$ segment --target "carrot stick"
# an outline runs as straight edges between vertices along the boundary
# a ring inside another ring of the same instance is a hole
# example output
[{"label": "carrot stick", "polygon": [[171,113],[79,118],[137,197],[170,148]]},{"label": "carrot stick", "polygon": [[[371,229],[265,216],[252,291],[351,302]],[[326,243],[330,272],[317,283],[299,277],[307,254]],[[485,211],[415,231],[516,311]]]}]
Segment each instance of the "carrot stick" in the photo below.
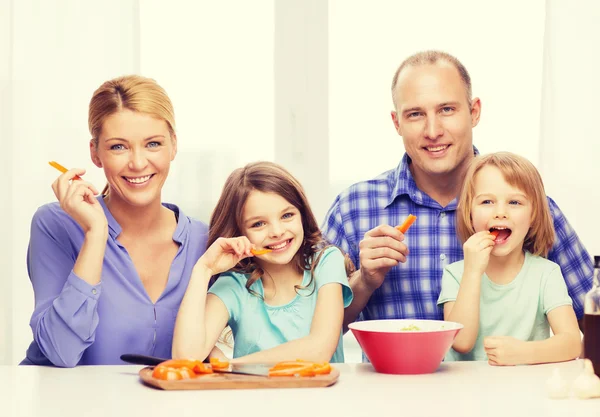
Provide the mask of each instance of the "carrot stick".
[{"label": "carrot stick", "polygon": [[268,253],[273,251],[270,249],[260,249],[262,250],[251,249],[251,252],[255,255],[262,255]]},{"label": "carrot stick", "polygon": [[406,218],[406,219],[402,225],[396,227],[399,231],[403,233],[403,234],[407,232],[410,227],[414,222],[417,218],[417,217],[411,214]]},{"label": "carrot stick", "polygon": [[[65,173],[68,171],[65,167],[58,163],[54,161],[50,161],[49,164],[50,165],[58,170],[63,173]],[[73,180],[81,180],[81,176],[80,178],[77,174],[74,178],[73,176]]]}]

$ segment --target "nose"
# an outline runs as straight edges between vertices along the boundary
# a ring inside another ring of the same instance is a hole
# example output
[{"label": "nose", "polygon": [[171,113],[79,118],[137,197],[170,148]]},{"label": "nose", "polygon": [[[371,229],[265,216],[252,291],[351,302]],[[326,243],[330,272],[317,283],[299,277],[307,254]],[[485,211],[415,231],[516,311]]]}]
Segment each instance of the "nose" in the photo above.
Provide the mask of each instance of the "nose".
[{"label": "nose", "polygon": [[507,218],[505,205],[502,203],[498,203],[496,206],[495,215],[495,219],[505,219]]},{"label": "nose", "polygon": [[280,236],[284,233],[285,230],[282,223],[280,222],[272,222],[269,229],[269,234],[270,238],[276,238]]},{"label": "nose", "polygon": [[425,130],[425,135],[427,139],[433,140],[437,139],[443,135],[443,128],[442,123],[437,115],[431,117],[427,117],[426,125]]},{"label": "nose", "polygon": [[130,153],[129,164],[129,169],[136,171],[142,171],[146,166],[148,162],[143,151],[138,149],[133,148]]}]

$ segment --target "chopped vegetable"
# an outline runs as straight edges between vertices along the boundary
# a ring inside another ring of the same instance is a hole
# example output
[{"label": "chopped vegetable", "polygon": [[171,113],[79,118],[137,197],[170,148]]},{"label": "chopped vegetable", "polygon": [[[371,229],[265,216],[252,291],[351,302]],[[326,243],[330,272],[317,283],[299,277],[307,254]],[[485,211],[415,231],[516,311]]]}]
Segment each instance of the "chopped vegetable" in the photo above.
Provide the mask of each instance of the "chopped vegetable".
[{"label": "chopped vegetable", "polygon": [[269,371],[269,377],[286,376],[295,376],[299,377],[306,376],[312,376],[329,374],[332,368],[328,362],[322,363],[317,363],[300,360],[295,361],[285,362],[280,362],[274,365]]},{"label": "chopped vegetable", "polygon": [[213,369],[225,369],[229,367],[229,362],[227,361],[222,361],[218,358],[215,357],[211,358],[210,359],[210,364]]},{"label": "chopped vegetable", "polygon": [[407,217],[407,218],[402,225],[396,227],[399,231],[403,233],[403,234],[407,232],[410,227],[414,222],[417,218],[417,217],[411,214]]},{"label": "chopped vegetable", "polygon": [[406,326],[400,329],[402,331],[420,331],[421,329],[417,326],[413,324]]}]

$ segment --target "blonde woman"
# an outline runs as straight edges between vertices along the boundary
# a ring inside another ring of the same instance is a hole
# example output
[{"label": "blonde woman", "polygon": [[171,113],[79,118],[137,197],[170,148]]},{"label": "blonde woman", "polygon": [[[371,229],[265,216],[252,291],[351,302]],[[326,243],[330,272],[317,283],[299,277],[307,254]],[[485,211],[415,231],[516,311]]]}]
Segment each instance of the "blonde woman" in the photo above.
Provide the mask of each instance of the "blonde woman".
[{"label": "blonde woman", "polygon": [[53,365],[63,367],[98,364],[120,364],[120,354],[131,353],[170,357],[175,318],[190,277],[192,267],[205,250],[208,226],[187,216],[175,205],[162,203],[161,191],[177,152],[177,143],[173,106],[165,91],[153,80],[138,76],[125,76],[105,82],[94,93],[89,106],[90,153],[93,163],[104,170],[108,185],[102,194],[90,183],[85,181],[85,169],[72,169],[56,179],[52,186],[58,201],[40,207],[33,217],[28,254],[28,269],[35,295],[35,307],[30,323],[33,333],[33,341],[22,364]]},{"label": "blonde woman", "polygon": [[475,158],[467,172],[457,211],[457,232],[464,244],[464,260],[451,264],[444,269],[438,305],[443,306],[445,320],[462,323],[464,327],[457,336],[445,360],[486,360],[493,365],[514,365],[556,362],[574,359],[580,354],[581,344],[577,320],[560,266],[545,258],[553,245],[555,237],[552,218],[541,177],[535,167],[528,160],[515,154],[503,152]]}]

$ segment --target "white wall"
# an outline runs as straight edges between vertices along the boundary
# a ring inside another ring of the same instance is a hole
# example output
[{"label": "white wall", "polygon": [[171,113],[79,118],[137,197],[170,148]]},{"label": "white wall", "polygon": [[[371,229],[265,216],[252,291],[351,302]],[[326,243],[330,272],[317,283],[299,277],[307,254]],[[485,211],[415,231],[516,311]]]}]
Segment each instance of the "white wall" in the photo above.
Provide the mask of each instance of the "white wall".
[{"label": "white wall", "polygon": [[[523,154],[541,168],[550,194],[556,198],[592,253],[600,253],[594,209],[600,202],[598,146],[595,129],[595,98],[600,95],[595,41],[600,38],[598,5],[592,0],[579,0],[579,10],[549,0],[549,22],[545,22],[545,1],[488,3],[471,0],[414,2],[357,0],[301,1],[256,0],[198,1],[116,0],[97,3],[76,1],[0,0],[0,141],[0,184],[11,204],[0,205],[0,215],[6,219],[0,253],[0,287],[0,363],[19,363],[32,337],[28,323],[34,300],[25,265],[30,219],[37,207],[55,199],[49,186],[56,174],[46,163],[54,158],[65,165],[89,168],[89,178],[100,187],[104,181],[101,171],[93,167],[88,156],[87,106],[92,93],[102,80],[136,71],[156,79],[174,100],[178,126],[179,152],[165,190],[165,200],[176,202],[189,214],[206,221],[230,170],[254,159],[282,161],[305,183],[319,220],[340,188],[396,166],[404,149],[389,120],[391,77],[402,58],[423,48],[444,49],[460,58],[472,74],[474,94],[482,98],[483,114],[474,139],[482,153],[505,149]],[[548,39],[544,56],[544,28]],[[546,85],[542,102],[542,80]]]}]

